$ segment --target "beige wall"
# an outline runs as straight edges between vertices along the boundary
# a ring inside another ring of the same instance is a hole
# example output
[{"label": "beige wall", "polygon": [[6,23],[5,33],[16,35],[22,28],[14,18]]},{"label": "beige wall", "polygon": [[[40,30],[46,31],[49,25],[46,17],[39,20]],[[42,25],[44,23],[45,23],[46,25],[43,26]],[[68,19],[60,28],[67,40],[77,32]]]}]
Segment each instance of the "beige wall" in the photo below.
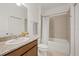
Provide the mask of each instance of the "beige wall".
[{"label": "beige wall", "polygon": [[70,28],[70,11],[68,11],[67,14],[67,38],[70,43],[70,31],[71,33]]},{"label": "beige wall", "polygon": [[69,16],[68,18],[67,14],[63,14],[63,15],[54,16],[50,18],[49,25],[49,36],[50,38],[54,38],[67,39],[69,36]]}]

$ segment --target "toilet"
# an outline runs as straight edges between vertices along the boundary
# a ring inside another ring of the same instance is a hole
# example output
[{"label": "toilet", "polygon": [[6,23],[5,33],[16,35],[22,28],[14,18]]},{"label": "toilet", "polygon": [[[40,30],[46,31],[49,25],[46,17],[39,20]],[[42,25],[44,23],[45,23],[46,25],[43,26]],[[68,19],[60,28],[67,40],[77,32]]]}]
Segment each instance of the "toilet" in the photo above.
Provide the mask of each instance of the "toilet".
[{"label": "toilet", "polygon": [[38,43],[38,48],[43,49],[47,49],[48,47],[48,45],[44,43],[41,43],[39,38]]},{"label": "toilet", "polygon": [[40,38],[38,42],[39,43],[38,46],[38,55],[42,56],[46,56],[48,54],[46,53],[48,50],[48,45],[44,43],[40,42]]},{"label": "toilet", "polygon": [[48,45],[44,44],[38,44],[38,48],[43,49],[47,49],[48,47]]},{"label": "toilet", "polygon": [[47,55],[48,47],[47,45],[43,44],[39,44],[38,47],[38,55],[41,56],[46,56]]}]

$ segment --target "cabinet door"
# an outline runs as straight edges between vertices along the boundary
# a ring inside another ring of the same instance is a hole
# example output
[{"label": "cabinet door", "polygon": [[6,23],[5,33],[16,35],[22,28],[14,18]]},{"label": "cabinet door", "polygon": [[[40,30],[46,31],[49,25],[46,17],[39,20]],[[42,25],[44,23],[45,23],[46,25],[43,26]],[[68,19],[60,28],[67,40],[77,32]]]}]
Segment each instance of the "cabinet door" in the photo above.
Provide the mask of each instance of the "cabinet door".
[{"label": "cabinet door", "polygon": [[37,56],[37,46],[34,47],[23,55],[24,56]]},{"label": "cabinet door", "polygon": [[37,42],[36,40],[32,42],[27,44],[24,46],[20,47],[20,48],[13,51],[5,55],[6,56],[20,56],[24,54],[24,53],[28,51],[34,46],[38,43]]}]

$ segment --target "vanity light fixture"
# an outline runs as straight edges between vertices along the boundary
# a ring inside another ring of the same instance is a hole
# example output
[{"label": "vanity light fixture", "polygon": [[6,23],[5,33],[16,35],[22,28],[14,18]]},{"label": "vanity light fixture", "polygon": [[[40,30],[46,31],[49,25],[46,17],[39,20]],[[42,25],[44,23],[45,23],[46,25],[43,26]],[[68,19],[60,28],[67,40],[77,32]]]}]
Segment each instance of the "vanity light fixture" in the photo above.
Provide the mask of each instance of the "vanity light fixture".
[{"label": "vanity light fixture", "polygon": [[21,6],[21,3],[16,3],[17,6]]},{"label": "vanity light fixture", "polygon": [[23,6],[25,7],[25,3],[16,3],[16,5],[20,7]]}]

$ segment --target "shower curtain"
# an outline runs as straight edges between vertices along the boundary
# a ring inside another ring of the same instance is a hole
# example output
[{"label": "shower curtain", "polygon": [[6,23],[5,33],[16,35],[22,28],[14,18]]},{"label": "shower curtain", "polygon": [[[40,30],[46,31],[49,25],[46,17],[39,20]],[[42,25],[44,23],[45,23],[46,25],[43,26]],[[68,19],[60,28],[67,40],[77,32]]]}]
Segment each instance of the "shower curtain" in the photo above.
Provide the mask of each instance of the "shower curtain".
[{"label": "shower curtain", "polygon": [[47,16],[43,16],[42,19],[42,41],[41,39],[42,44],[46,44],[47,46],[49,35],[49,17]]}]

